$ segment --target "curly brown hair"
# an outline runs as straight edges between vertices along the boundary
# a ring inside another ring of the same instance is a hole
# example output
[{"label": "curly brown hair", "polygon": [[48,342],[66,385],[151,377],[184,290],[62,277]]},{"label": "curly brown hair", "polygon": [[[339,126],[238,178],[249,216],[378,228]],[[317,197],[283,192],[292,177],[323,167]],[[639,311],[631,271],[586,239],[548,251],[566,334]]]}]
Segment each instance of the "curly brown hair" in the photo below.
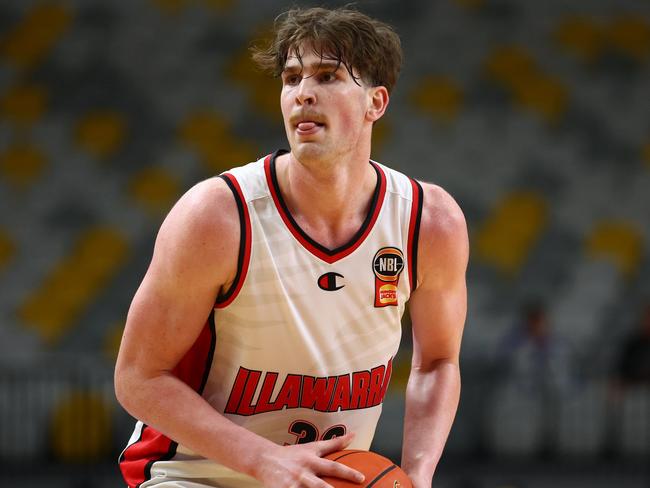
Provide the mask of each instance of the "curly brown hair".
[{"label": "curly brown hair", "polygon": [[294,8],[277,17],[274,26],[275,37],[265,46],[255,46],[251,47],[253,59],[262,70],[269,72],[276,77],[281,75],[289,55],[294,53],[302,65],[300,45],[310,44],[316,55],[324,59],[333,59],[344,65],[356,83],[360,79],[372,86],[384,86],[390,94],[396,84],[402,64],[402,52],[400,39],[392,27],[349,7],[330,9],[317,7],[305,9]]}]

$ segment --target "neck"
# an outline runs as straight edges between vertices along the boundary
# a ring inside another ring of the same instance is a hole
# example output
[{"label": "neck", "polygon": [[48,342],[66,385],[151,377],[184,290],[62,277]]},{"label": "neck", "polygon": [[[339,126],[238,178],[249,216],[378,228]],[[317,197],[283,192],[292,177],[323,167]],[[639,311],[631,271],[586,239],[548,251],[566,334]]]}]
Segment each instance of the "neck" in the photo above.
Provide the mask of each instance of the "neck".
[{"label": "neck", "polygon": [[367,215],[377,183],[377,177],[374,169],[369,163],[369,159],[342,160],[335,162],[322,162],[318,164],[298,160],[293,153],[289,153],[276,159],[276,170],[281,193],[293,217],[304,231],[319,243],[331,249],[344,245],[351,239],[361,226]]}]

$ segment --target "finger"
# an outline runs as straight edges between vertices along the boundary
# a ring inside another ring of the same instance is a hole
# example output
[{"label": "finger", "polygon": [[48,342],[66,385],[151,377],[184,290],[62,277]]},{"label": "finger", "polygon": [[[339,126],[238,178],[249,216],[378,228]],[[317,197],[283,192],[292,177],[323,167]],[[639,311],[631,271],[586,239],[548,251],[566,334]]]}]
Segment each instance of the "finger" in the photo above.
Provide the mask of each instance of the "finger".
[{"label": "finger", "polygon": [[335,451],[342,450],[346,448],[351,443],[355,436],[354,432],[350,432],[342,436],[323,441],[314,442],[313,445],[315,449],[317,454],[321,457]]},{"label": "finger", "polygon": [[314,488],[333,488],[332,486],[323,480],[316,476],[312,474],[308,475],[306,474],[301,477],[300,483],[299,487]]},{"label": "finger", "polygon": [[362,473],[350,467],[338,462],[325,459],[321,459],[315,467],[316,471],[319,476],[325,476],[338,478],[356,483],[362,483],[366,477]]}]

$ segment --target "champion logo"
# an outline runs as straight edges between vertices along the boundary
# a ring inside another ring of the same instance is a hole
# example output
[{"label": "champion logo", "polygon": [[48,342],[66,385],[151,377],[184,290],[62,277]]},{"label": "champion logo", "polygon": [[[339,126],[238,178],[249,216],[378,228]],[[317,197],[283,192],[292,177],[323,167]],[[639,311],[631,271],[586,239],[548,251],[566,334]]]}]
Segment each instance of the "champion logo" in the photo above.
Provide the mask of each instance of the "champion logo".
[{"label": "champion logo", "polygon": [[329,272],[320,276],[317,281],[318,286],[323,290],[328,291],[335,291],[340,289],[346,286],[340,282],[345,277],[339,273],[333,272]]}]

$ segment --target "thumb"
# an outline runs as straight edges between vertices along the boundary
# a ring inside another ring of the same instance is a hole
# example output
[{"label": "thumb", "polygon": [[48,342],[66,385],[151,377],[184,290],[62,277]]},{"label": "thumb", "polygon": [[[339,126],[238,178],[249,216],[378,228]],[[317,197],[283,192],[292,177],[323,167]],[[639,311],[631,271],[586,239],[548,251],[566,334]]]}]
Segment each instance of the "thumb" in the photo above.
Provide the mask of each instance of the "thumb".
[{"label": "thumb", "polygon": [[322,457],[330,453],[345,449],[353,440],[355,436],[354,432],[350,432],[342,436],[332,438],[332,439],[317,442],[317,451],[318,455]]}]

